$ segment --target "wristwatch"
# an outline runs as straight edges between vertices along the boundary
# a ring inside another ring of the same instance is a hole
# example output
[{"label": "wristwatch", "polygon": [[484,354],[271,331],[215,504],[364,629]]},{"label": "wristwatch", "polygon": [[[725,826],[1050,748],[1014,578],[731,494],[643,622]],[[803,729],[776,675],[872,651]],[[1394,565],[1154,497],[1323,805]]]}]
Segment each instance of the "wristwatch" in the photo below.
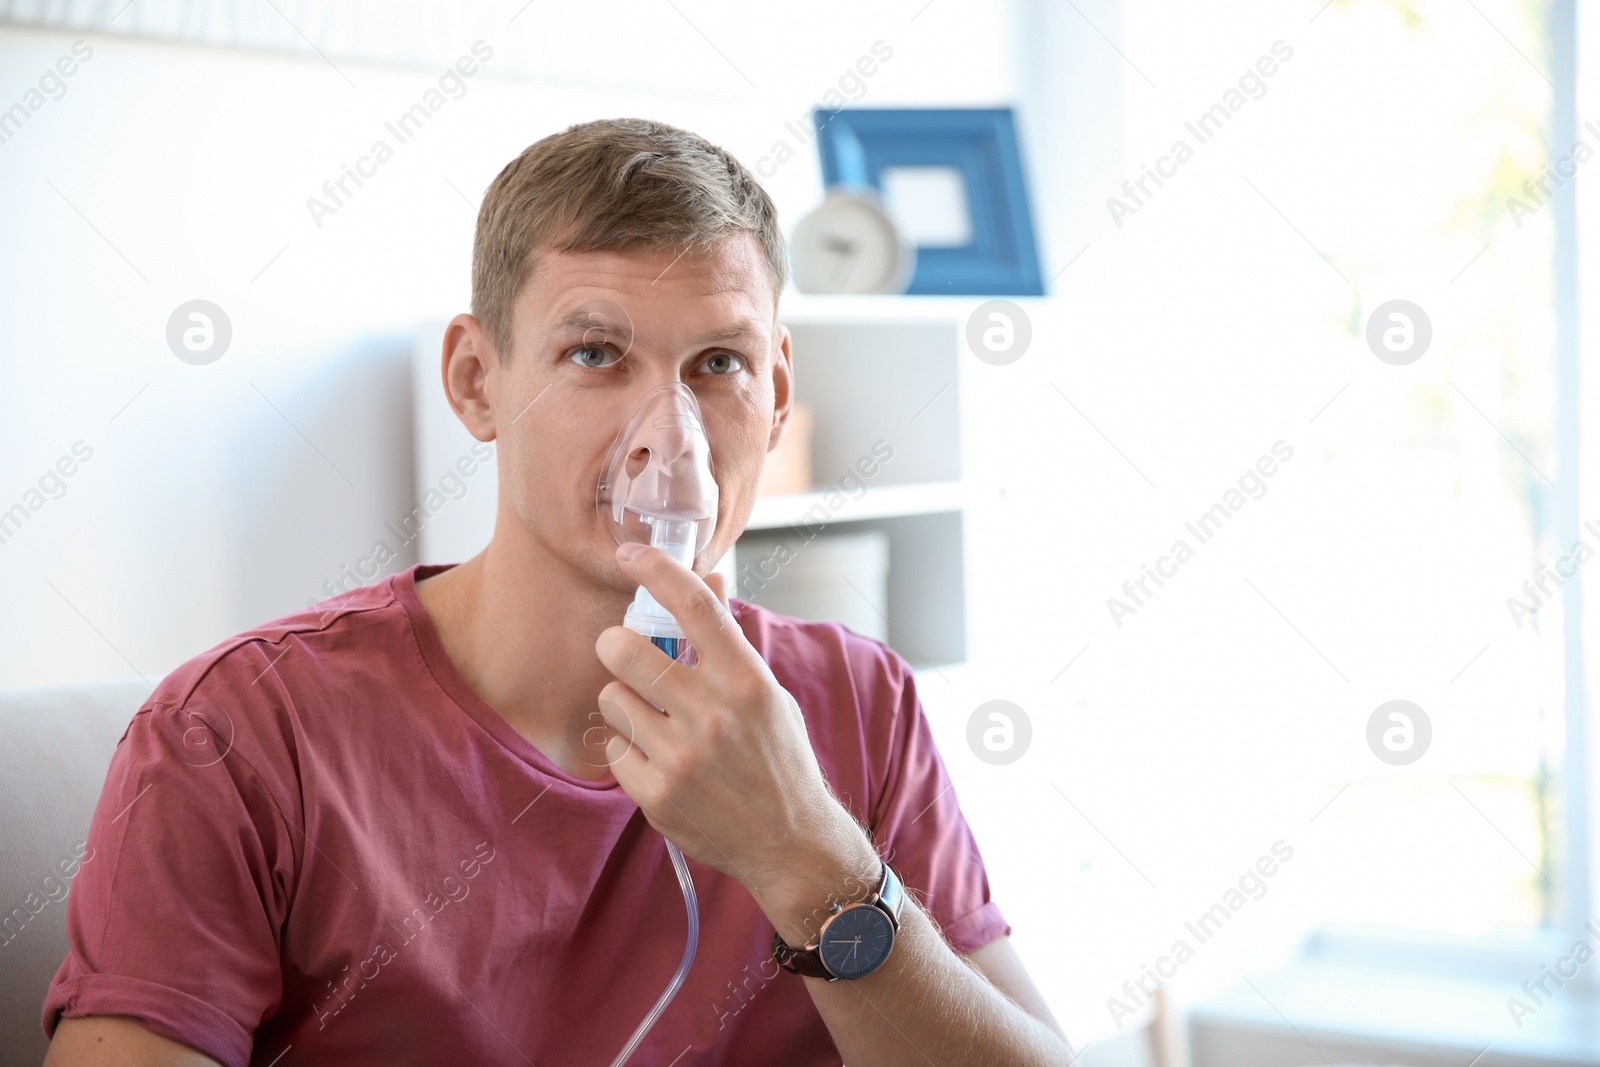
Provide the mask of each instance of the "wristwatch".
[{"label": "wristwatch", "polygon": [[879,887],[867,901],[832,906],[815,940],[801,948],[790,947],[775,930],[773,940],[774,956],[782,967],[790,972],[831,981],[839,979],[857,979],[873,972],[887,960],[897,934],[904,897],[903,885],[886,861]]}]

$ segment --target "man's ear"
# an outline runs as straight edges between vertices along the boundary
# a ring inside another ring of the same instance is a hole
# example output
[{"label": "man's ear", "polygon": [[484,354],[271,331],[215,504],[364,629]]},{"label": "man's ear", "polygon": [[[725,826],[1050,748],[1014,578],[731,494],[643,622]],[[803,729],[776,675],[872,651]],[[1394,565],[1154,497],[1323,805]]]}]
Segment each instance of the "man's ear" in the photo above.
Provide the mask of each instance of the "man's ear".
[{"label": "man's ear", "polygon": [[481,441],[495,440],[491,381],[500,369],[498,359],[486,332],[474,316],[464,313],[454,316],[444,334],[441,371],[445,394],[452,408],[473,437]]},{"label": "man's ear", "polygon": [[779,324],[779,336],[774,348],[773,373],[774,403],[774,413],[767,451],[772,452],[780,443],[794,402],[794,379],[792,363],[791,336],[789,327]]}]

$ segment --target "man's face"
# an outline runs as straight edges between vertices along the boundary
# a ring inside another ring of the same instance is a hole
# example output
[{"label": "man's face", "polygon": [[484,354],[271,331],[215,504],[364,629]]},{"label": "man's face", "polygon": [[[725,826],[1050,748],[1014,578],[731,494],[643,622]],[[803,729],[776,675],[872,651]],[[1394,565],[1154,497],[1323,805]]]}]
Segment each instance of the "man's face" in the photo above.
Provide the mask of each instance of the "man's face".
[{"label": "man's face", "polygon": [[702,252],[660,251],[541,253],[534,276],[516,300],[513,317],[513,349],[505,366],[490,373],[503,498],[541,549],[596,584],[632,592],[614,559],[616,542],[596,510],[596,485],[609,447],[640,400],[656,385],[680,381],[694,393],[705,423],[719,499],[715,537],[696,561],[695,572],[706,575],[745,527],[767,451],[777,443],[789,409],[792,381],[787,330],[774,334],[775,297],[754,235],[733,234]]}]

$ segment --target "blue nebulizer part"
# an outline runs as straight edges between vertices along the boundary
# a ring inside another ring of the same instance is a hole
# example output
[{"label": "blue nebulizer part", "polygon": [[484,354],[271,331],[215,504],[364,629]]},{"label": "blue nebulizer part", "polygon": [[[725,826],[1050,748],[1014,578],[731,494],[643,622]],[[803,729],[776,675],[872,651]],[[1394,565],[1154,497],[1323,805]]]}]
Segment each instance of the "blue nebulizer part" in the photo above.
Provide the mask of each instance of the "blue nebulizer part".
[{"label": "blue nebulizer part", "polygon": [[[689,569],[709,544],[716,522],[719,489],[712,475],[710,448],[697,400],[685,385],[675,382],[653,387],[638,403],[608,452],[597,486],[596,507],[618,544],[633,540],[660,548]],[[611,1065],[623,1067],[681,987],[696,955],[700,924],[696,892],[684,855],[669,839],[666,848],[682,890],[688,925],[685,947],[678,968],[652,1008]],[[691,668],[697,659],[676,619],[640,583],[622,624],[647,638],[673,660]]]}]

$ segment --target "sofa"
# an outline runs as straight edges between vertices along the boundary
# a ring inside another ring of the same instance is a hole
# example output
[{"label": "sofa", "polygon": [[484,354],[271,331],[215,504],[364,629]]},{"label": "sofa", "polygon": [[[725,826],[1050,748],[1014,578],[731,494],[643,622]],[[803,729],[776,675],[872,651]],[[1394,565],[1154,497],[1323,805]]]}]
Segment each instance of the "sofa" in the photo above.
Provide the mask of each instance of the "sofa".
[{"label": "sofa", "polygon": [[40,1025],[41,1008],[50,983],[67,952],[66,903],[112,754],[136,712],[154,689],[155,682],[136,678],[0,692],[0,1067],[39,1067],[49,1047]]}]

